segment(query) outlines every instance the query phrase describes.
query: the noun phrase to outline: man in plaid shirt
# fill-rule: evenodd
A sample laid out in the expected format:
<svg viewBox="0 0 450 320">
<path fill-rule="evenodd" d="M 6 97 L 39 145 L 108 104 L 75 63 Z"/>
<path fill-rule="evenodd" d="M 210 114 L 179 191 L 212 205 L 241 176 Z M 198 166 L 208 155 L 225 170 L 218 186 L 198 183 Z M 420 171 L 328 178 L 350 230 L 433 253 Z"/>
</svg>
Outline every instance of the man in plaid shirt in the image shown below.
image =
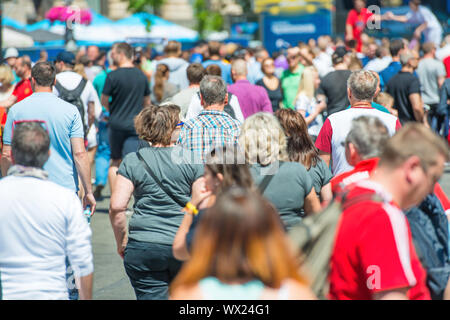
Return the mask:
<svg viewBox="0 0 450 320">
<path fill-rule="evenodd" d="M 201 103 L 204 109 L 198 116 L 185 122 L 181 130 L 178 142 L 182 147 L 193 151 L 196 163 L 204 163 L 209 152 L 216 147 L 220 147 L 226 145 L 237 145 L 240 132 L 241 123 L 223 111 L 228 102 L 227 87 L 222 78 L 217 76 L 205 76 L 200 83 L 200 95 Z"/>
</svg>

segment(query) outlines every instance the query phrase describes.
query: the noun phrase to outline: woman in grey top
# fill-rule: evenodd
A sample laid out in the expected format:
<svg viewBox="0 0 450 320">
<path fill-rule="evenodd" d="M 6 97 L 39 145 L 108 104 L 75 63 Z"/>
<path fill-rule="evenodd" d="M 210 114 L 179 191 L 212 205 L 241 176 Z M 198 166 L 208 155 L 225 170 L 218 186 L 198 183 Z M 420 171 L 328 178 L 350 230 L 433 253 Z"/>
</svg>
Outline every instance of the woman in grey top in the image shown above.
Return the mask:
<svg viewBox="0 0 450 320">
<path fill-rule="evenodd" d="M 192 153 L 174 144 L 177 139 L 180 109 L 175 105 L 161 107 L 151 106 L 143 109 L 135 119 L 135 126 L 140 138 L 148 142 L 150 146 L 142 148 L 137 152 L 126 156 L 120 166 L 111 198 L 110 209 L 110 217 L 116 240 L 118 253 L 124 260 L 125 269 L 135 291 L 137 299 L 168 299 L 168 286 L 179 270 L 181 263 L 172 256 L 172 242 L 183 217 L 182 207 L 189 201 L 191 194 L 191 187 L 194 182 L 203 175 L 203 165 L 194 165 Z M 134 213 L 130 220 L 127 235 L 127 222 L 125 213 L 132 194 L 134 198 Z"/>
<path fill-rule="evenodd" d="M 297 162 L 289 162 L 289 158 L 286 150 L 287 142 L 285 135 L 278 121 L 272 114 L 266 113 L 257 113 L 246 119 L 242 128 L 239 143 L 245 154 L 245 159 L 251 166 L 251 171 L 255 184 L 269 201 L 271 201 L 277 209 L 284 224 L 287 230 L 300 221 L 303 213 L 303 209 L 306 214 L 318 212 L 321 208 L 319 200 L 313 187 L 313 182 L 305 167 L 301 164 Z"/>
<path fill-rule="evenodd" d="M 313 185 L 316 192 L 322 202 L 323 206 L 326 206 L 332 199 L 332 193 L 330 181 L 332 177 L 332 173 L 324 161 L 320 158 L 319 153 L 308 133 L 308 127 L 303 117 L 300 113 L 290 109 L 280 109 L 275 114 L 287 137 L 287 151 L 290 161 L 298 162 L 304 165 L 312 179 Z"/>
</svg>

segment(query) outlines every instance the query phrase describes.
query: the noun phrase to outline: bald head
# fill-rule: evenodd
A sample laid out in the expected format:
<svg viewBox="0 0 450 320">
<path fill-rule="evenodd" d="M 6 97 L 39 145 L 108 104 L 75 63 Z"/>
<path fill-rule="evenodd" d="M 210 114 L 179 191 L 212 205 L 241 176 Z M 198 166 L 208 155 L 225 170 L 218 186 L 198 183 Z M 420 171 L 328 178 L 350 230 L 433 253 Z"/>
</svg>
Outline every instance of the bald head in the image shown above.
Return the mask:
<svg viewBox="0 0 450 320">
<path fill-rule="evenodd" d="M 234 77 L 236 78 L 240 77 L 240 78 L 248 76 L 247 75 L 247 64 L 245 60 L 241 59 L 237 59 L 232 61 L 231 70 Z"/>
</svg>

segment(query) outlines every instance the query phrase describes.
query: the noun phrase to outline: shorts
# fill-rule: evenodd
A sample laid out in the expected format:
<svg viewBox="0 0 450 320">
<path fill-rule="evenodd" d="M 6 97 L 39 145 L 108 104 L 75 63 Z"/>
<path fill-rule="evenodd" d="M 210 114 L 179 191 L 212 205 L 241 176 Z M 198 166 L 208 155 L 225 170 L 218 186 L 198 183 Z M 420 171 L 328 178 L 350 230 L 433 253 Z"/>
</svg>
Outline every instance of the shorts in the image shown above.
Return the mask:
<svg viewBox="0 0 450 320">
<path fill-rule="evenodd" d="M 128 153 L 135 152 L 138 150 L 140 140 L 134 130 L 130 131 L 131 130 L 119 130 L 108 127 L 108 131 L 110 147 L 111 151 L 111 160 L 119 160 L 124 158 Z"/>
<path fill-rule="evenodd" d="M 97 138 L 97 127 L 94 125 L 92 125 L 87 135 L 87 148 L 88 150 L 97 146 L 98 145 Z"/>
</svg>

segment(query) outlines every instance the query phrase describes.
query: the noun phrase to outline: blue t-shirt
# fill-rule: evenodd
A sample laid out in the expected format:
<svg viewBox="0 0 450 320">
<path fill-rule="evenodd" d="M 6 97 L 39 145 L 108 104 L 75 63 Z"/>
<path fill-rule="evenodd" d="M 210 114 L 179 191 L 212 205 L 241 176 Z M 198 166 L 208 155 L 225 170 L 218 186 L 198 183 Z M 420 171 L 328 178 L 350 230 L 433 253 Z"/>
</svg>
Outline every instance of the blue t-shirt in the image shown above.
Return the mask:
<svg viewBox="0 0 450 320">
<path fill-rule="evenodd" d="M 384 89 L 384 87 L 394 75 L 398 74 L 402 68 L 401 63 L 396 61 L 394 61 L 390 63 L 388 67 L 379 73 L 380 77 L 381 80 L 382 78 L 382 84 L 380 83 L 381 88 Z"/>
<path fill-rule="evenodd" d="M 73 159 L 70 138 L 84 138 L 83 127 L 80 114 L 76 107 L 55 96 L 53 93 L 34 93 L 29 97 L 14 105 L 9 111 L 4 131 L 3 143 L 11 146 L 13 126 L 14 122 L 26 120 L 31 120 L 44 121 L 50 137 L 50 156 L 44 168 L 49 174 L 49 179 L 54 182 L 64 187 L 77 191 L 78 187 L 78 176 Z"/>
<path fill-rule="evenodd" d="M 202 63 L 202 64 L 205 69 L 210 65 L 214 64 L 218 65 L 221 69 L 221 72 L 223 80 L 226 81 L 227 84 L 232 84 L 233 82 L 231 76 L 231 65 L 226 63 L 221 60 L 208 60 Z"/>
</svg>

